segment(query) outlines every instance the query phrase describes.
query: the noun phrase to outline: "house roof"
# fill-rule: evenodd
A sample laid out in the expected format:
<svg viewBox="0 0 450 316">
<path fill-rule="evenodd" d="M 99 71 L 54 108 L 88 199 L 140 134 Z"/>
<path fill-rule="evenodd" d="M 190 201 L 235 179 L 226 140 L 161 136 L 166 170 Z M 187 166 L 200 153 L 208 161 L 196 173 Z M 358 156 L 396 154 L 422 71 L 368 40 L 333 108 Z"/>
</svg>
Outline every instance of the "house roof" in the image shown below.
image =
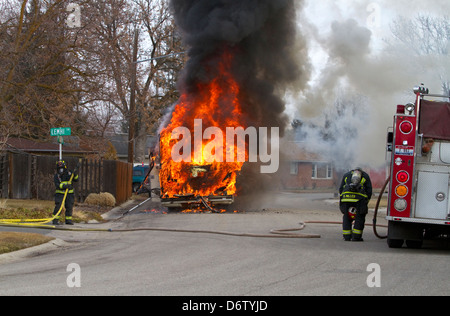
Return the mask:
<svg viewBox="0 0 450 316">
<path fill-rule="evenodd" d="M 25 152 L 38 154 L 39 153 L 46 154 L 59 152 L 59 142 L 58 144 L 55 137 L 55 142 L 46 142 L 42 141 L 11 137 L 5 141 L 0 138 L 0 143 L 5 143 L 5 149 L 10 150 L 16 150 Z M 75 136 L 64 136 L 64 140 L 63 149 L 64 153 L 73 154 L 89 154 L 95 151 L 88 142 Z M 119 157 L 126 157 L 128 154 L 128 134 L 117 134 L 112 136 L 107 137 L 115 148 Z M 158 136 L 147 136 L 147 148 L 154 148 L 157 144 L 158 140 Z"/>
<path fill-rule="evenodd" d="M 13 137 L 6 140 L 5 145 L 6 149 L 13 150 L 17 150 L 26 152 L 31 153 L 55 153 L 59 152 L 59 144 L 56 142 L 40 142 L 40 141 Z M 76 154 L 87 153 L 92 151 L 86 148 L 82 148 L 79 144 L 79 140 L 75 137 L 66 136 L 64 138 L 65 142 L 63 145 L 63 149 L 65 153 Z"/>
<path fill-rule="evenodd" d="M 282 144 L 282 152 L 286 160 L 293 162 L 329 162 L 322 157 L 318 154 L 310 151 L 306 148 L 306 144 L 304 142 L 290 141 Z"/>
</svg>

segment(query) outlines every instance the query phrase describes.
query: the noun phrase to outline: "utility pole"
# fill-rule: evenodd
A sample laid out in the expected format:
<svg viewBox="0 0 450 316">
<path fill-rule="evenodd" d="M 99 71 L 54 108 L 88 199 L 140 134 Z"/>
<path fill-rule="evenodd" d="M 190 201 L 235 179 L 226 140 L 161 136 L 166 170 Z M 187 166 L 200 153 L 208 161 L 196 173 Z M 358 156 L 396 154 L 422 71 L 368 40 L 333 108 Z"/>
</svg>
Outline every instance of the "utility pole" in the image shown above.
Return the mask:
<svg viewBox="0 0 450 316">
<path fill-rule="evenodd" d="M 129 118 L 129 126 L 128 149 L 128 163 L 134 163 L 134 144 L 135 138 L 136 116 L 136 98 L 137 64 L 138 44 L 139 32 L 136 27 L 134 36 L 133 55 L 133 60 L 131 66 L 131 88 L 130 95 Z"/>
</svg>

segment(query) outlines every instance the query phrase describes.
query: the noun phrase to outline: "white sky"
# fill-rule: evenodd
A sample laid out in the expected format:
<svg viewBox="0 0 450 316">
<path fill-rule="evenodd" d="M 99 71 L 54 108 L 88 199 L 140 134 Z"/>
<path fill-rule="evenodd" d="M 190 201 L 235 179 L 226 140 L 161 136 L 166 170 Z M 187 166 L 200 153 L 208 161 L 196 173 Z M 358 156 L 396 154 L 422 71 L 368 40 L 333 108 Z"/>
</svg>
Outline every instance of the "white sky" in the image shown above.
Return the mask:
<svg viewBox="0 0 450 316">
<path fill-rule="evenodd" d="M 383 39 L 388 38 L 391 33 L 390 29 L 392 22 L 400 16 L 410 17 L 414 17 L 421 13 L 450 17 L 450 0 L 380 0 L 376 1 L 366 0 L 305 0 L 305 6 L 300 20 L 301 28 L 305 28 L 304 21 L 317 28 L 318 36 L 325 37 L 330 33 L 332 23 L 336 21 L 343 22 L 349 19 L 355 19 L 359 25 L 364 26 L 372 31 L 372 52 L 375 54 L 382 49 Z M 319 72 L 328 58 L 319 48 L 318 43 L 313 40 L 309 42 L 313 64 L 317 67 Z"/>
<path fill-rule="evenodd" d="M 419 13 L 430 13 L 440 15 L 450 15 L 450 1 L 446 0 L 411 0 L 407 1 L 403 0 L 378 0 L 374 1 L 368 0 L 306 0 L 305 10 L 308 14 L 310 21 L 326 27 L 334 20 L 345 20 L 352 17 L 362 23 L 365 23 L 375 8 L 380 18 L 380 26 L 388 28 L 390 23 L 394 17 L 399 15 L 408 16 L 413 16 Z"/>
<path fill-rule="evenodd" d="M 317 118 L 319 122 L 322 116 L 334 99 L 334 88 L 340 88 L 339 84 L 344 80 L 349 86 L 345 87 L 367 97 L 370 107 L 365 118 L 350 117 L 344 124 L 359 124 L 359 133 L 357 141 L 359 145 L 357 161 L 362 165 L 368 162 L 378 166 L 384 162 L 384 149 L 387 126 L 392 125 L 392 118 L 396 104 L 414 101 L 412 88 L 424 81 L 432 93 L 442 93 L 439 73 L 443 70 L 448 73 L 450 62 L 450 55 L 441 60 L 436 56 L 424 58 L 419 65 L 411 61 L 407 54 L 394 58 L 386 53 L 384 46 L 385 40 L 391 37 L 391 25 L 399 16 L 414 18 L 419 14 L 450 17 L 450 0 L 444 0 L 324 0 L 304 0 L 305 5 L 298 19 L 299 29 L 307 40 L 310 60 L 314 68 L 304 97 L 288 96 L 287 112 L 292 116 L 305 120 L 313 120 Z M 368 28 L 371 32 L 370 54 L 366 56 L 363 51 L 356 59 L 351 56 L 348 63 L 343 65 L 336 64 L 336 60 L 330 59 L 328 55 L 330 39 L 341 42 L 345 45 L 361 45 L 351 36 L 361 32 L 361 28 Z M 356 19 L 359 29 L 347 36 L 341 32 L 340 37 L 332 37 L 332 23 L 337 22 L 344 26 L 349 19 Z"/>
</svg>

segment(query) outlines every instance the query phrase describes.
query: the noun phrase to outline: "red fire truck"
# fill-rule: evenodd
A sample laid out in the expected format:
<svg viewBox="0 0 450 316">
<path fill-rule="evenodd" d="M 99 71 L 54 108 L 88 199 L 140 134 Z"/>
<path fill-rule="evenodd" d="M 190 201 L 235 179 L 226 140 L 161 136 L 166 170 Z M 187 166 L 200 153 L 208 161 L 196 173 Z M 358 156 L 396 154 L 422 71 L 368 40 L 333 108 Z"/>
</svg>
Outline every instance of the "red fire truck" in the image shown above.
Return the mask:
<svg viewBox="0 0 450 316">
<path fill-rule="evenodd" d="M 442 95 L 432 95 L 423 85 L 413 88 L 416 95 L 416 102 L 397 106 L 397 112 L 394 117 L 393 131 L 388 134 L 388 151 L 390 151 L 390 177 L 389 198 L 387 214 L 388 226 L 388 245 L 392 248 L 401 248 L 405 241 L 408 248 L 421 248 L 424 239 L 445 236 L 450 237 L 450 205 L 449 201 L 450 189 L 450 97 Z"/>
</svg>

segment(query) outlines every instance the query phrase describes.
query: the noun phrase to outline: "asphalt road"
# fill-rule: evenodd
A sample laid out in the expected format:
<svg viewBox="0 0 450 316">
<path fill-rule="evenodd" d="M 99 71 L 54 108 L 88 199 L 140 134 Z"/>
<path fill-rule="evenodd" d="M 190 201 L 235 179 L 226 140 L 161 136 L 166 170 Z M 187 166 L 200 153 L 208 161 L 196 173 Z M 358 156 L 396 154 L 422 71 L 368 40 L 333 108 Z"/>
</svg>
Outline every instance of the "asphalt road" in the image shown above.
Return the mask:
<svg viewBox="0 0 450 316">
<path fill-rule="evenodd" d="M 50 249 L 35 251 L 23 256 L 0 256 L 0 295 L 86 295 L 241 296 L 359 295 L 450 295 L 450 284 L 446 278 L 448 274 L 450 251 L 442 244 L 426 244 L 422 250 L 388 248 L 386 241 L 375 237 L 370 227 L 366 227 L 364 243 L 342 242 L 341 225 L 325 224 L 307 224 L 302 234 L 319 234 L 321 238 L 274 238 L 242 237 L 217 234 L 157 231 L 106 232 L 40 231 L 60 239 L 60 243 Z M 292 194 L 285 193 L 268 198 L 263 203 L 267 206 L 260 209 L 234 213 L 214 214 L 161 213 L 156 202 L 147 203 L 119 221 L 100 225 L 79 225 L 75 227 L 126 229 L 155 227 L 194 230 L 209 230 L 242 233 L 267 234 L 273 229 L 295 228 L 300 226 L 298 222 L 311 220 L 336 221 L 341 217 L 329 194 Z"/>
</svg>

